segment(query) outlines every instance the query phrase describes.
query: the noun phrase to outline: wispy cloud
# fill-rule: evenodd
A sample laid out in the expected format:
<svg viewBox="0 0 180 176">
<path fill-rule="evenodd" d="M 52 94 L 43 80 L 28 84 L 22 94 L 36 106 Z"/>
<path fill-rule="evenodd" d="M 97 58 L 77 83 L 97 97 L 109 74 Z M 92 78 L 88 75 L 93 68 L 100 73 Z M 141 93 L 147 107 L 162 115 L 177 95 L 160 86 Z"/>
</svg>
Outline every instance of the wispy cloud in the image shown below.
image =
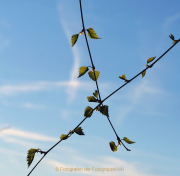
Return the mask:
<svg viewBox="0 0 180 176">
<path fill-rule="evenodd" d="M 8 85 L 0 86 L 0 95 L 10 95 L 17 94 L 21 92 L 37 91 L 41 90 L 46 89 L 48 88 L 49 84 L 41 82 L 37 82 L 37 83 L 28 84 L 14 85 Z"/>
<path fill-rule="evenodd" d="M 140 102 L 142 102 L 142 100 L 146 100 L 147 98 L 158 94 L 158 96 L 162 95 L 160 96 L 168 95 L 168 92 L 167 92 L 162 88 L 160 82 L 159 84 L 158 80 L 143 79 L 143 80 L 137 83 L 136 83 L 130 87 L 127 87 L 127 93 L 120 96 L 122 98 L 130 103 L 136 104 Z M 115 97 L 116 99 L 118 98 L 116 97 Z M 157 81 L 157 85 L 156 83 Z"/>
<path fill-rule="evenodd" d="M 33 109 L 44 109 L 45 107 L 45 106 L 31 103 L 27 102 L 29 103 L 26 103 L 22 104 L 23 109 L 24 108 Z"/>
<path fill-rule="evenodd" d="M 148 94 L 151 95 L 156 94 L 160 95 L 158 94 L 163 94 L 163 95 L 167 94 L 162 88 L 155 86 L 154 87 L 151 85 L 150 84 L 150 80 L 149 82 L 146 78 L 146 80 L 143 80 L 140 85 L 137 85 L 136 88 L 135 88 L 133 93 L 134 95 L 133 99 L 135 102 L 136 104 L 136 100 L 137 101 L 143 97 L 147 96 Z"/>
<path fill-rule="evenodd" d="M 119 114 L 117 115 L 116 116 L 116 124 L 120 124 L 123 120 L 125 118 L 133 111 L 135 110 L 139 103 L 144 102 L 146 102 L 148 98 L 149 103 L 153 97 L 153 96 L 158 95 L 158 97 L 168 95 L 168 93 L 160 86 L 153 83 L 150 82 L 152 81 L 145 79 L 140 83 L 135 85 L 131 88 L 129 88 L 126 94 L 120 97 L 123 98 L 123 105 L 121 105 L 116 114 Z M 161 114 L 157 112 L 153 112 L 151 113 L 158 115 L 156 114 L 161 115 Z M 155 103 L 152 104 L 152 105 L 154 104 L 155 107 Z"/>
<path fill-rule="evenodd" d="M 77 87 L 77 85 L 80 86 L 81 89 L 87 89 L 87 87 L 91 87 L 94 85 L 90 82 L 78 82 L 78 85 L 76 81 L 64 81 L 60 82 L 60 81 L 58 82 L 39 82 L 23 84 L 15 85 L 6 85 L 0 86 L 0 96 L 7 95 L 16 95 L 22 93 L 32 92 L 41 91 L 49 90 L 61 87 Z"/>
<path fill-rule="evenodd" d="M 32 102 L 19 103 L 15 103 L 15 104 L 8 101 L 3 101 L 2 104 L 9 107 L 16 107 L 20 108 L 33 109 L 45 109 L 46 107 L 46 109 L 48 108 L 44 105 L 31 103 Z"/>
<path fill-rule="evenodd" d="M 71 146 L 64 146 L 64 148 L 62 147 L 60 151 L 62 152 L 65 150 L 67 152 L 62 155 L 61 156 L 61 161 L 63 162 L 58 162 L 57 159 L 57 155 L 52 155 L 51 158 L 53 159 L 47 159 L 42 162 L 49 167 L 46 167 L 46 171 L 50 171 L 50 172 L 56 168 L 60 169 L 60 167 L 65 168 L 90 168 L 90 171 L 79 171 L 81 172 L 75 171 L 71 173 L 75 173 L 83 175 L 89 175 L 100 176 L 109 175 L 110 173 L 115 176 L 118 175 L 122 174 L 125 176 L 159 176 L 161 175 L 154 174 L 150 174 L 149 171 L 152 171 L 156 166 L 152 166 L 143 165 L 143 163 L 137 162 L 134 161 L 130 162 L 120 159 L 116 157 L 106 156 L 102 156 L 98 155 L 92 158 L 91 157 L 87 158 L 84 158 L 84 156 L 81 156 L 80 151 L 70 147 Z M 10 143 L 14 143 L 19 145 L 28 147 L 33 145 L 29 139 L 32 139 L 44 141 L 52 141 L 53 138 L 47 137 L 48 136 L 43 136 L 39 134 L 27 132 L 26 131 L 11 129 L 13 130 L 7 130 L 5 134 L 9 135 L 3 138 L 6 141 Z M 13 156 L 11 155 L 17 155 L 24 158 L 25 154 L 21 152 L 16 151 L 2 148 L 0 148 L 0 152 L 4 154 L 5 153 L 8 155 Z M 114 171 L 113 172 L 103 171 L 105 172 L 92 170 L 93 166 L 95 168 L 115 168 L 124 169 L 121 171 Z M 13 136 L 28 139 L 24 141 L 20 139 L 14 138 L 15 137 Z M 64 159 L 64 156 L 69 157 L 71 157 L 71 161 Z M 153 158 L 161 158 L 161 156 L 159 156 L 153 155 Z M 62 173 L 64 172 L 69 173 L 66 171 L 58 171 L 58 170 L 55 172 L 60 172 Z M 34 163 L 37 161 L 38 157 L 36 156 Z M 152 157 L 152 155 L 151 155 L 147 155 L 145 156 Z M 54 138 L 56 141 L 57 139 Z M 12 157 L 11 158 L 8 159 L 12 159 Z"/>
<path fill-rule="evenodd" d="M 9 137 L 7 136 L 12 136 L 26 139 L 35 140 L 41 141 L 52 142 L 57 142 L 59 139 L 58 138 L 50 137 L 43 135 L 35 133 L 23 131 L 24 130 L 13 129 L 10 129 L 2 131 L 2 134 L 1 132 L 0 137 L 6 136 Z"/>
<path fill-rule="evenodd" d="M 80 85 L 80 83 L 77 78 L 80 62 L 80 58 L 79 51 L 77 46 L 76 46 L 72 48 L 72 50 L 74 58 L 74 62 L 73 67 L 70 74 L 70 79 L 69 81 L 73 83 L 74 86 L 69 85 L 66 91 L 69 96 L 68 99 L 68 103 L 71 103 L 75 97 L 77 89 Z M 62 3 L 58 5 L 58 10 L 60 19 L 60 23 L 61 23 L 63 29 L 68 41 L 69 41 L 70 45 L 71 45 L 70 41 L 73 32 L 70 31 L 72 23 L 74 24 L 78 24 L 78 22 L 76 22 L 72 16 L 70 16 L 68 12 L 67 3 L 66 4 L 62 4 Z M 66 8 L 63 7 L 66 5 Z M 69 8 L 69 4 L 68 2 L 68 6 Z M 74 30 L 74 27 L 73 28 Z"/>
<path fill-rule="evenodd" d="M 11 143 L 12 145 L 12 143 L 16 145 L 26 147 L 32 146 L 36 146 L 38 145 L 32 142 L 30 142 L 28 141 L 23 139 L 22 141 L 22 139 L 18 139 L 13 137 L 9 137 L 6 135 L 1 136 L 3 135 L 0 136 L 4 141 L 8 142 L 6 143 Z"/>
<path fill-rule="evenodd" d="M 8 126 L 1 128 L 0 127 L 0 132 L 1 132 L 10 128 L 12 127 L 9 125 Z"/>
</svg>

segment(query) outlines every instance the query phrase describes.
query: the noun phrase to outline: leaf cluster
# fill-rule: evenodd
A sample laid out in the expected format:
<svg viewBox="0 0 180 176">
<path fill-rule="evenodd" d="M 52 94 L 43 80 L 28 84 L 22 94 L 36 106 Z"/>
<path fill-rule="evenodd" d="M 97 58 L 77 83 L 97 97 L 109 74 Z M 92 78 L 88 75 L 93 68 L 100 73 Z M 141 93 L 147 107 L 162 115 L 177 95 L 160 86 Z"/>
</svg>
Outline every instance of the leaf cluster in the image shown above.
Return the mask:
<svg viewBox="0 0 180 176">
<path fill-rule="evenodd" d="M 179 41 L 177 40 L 175 40 L 173 35 L 171 34 L 168 36 L 173 40 L 173 44 L 175 44 Z"/>
<path fill-rule="evenodd" d="M 88 37 L 89 35 L 90 39 L 102 39 L 100 38 L 99 38 L 93 28 L 86 29 L 87 33 L 88 31 Z M 84 36 L 85 34 L 84 30 L 83 30 L 78 34 L 76 34 L 72 35 L 71 40 L 72 47 L 75 45 L 78 39 L 79 35 L 83 34 Z"/>
<path fill-rule="evenodd" d="M 96 71 L 92 70 L 94 71 L 89 71 L 88 73 L 90 78 L 94 81 L 96 81 L 98 79 L 100 72 L 98 71 Z M 79 69 L 79 76 L 76 78 L 78 78 L 84 75 L 89 69 L 88 67 L 81 66 Z"/>
<path fill-rule="evenodd" d="M 122 141 L 119 141 L 117 146 L 115 143 L 116 142 L 111 141 L 110 143 L 109 141 L 109 145 L 112 151 L 115 152 L 117 151 L 117 147 L 121 145 Z M 126 137 L 125 137 L 121 140 L 124 140 L 126 143 L 131 144 L 136 143 L 132 141 L 131 141 Z"/>
</svg>

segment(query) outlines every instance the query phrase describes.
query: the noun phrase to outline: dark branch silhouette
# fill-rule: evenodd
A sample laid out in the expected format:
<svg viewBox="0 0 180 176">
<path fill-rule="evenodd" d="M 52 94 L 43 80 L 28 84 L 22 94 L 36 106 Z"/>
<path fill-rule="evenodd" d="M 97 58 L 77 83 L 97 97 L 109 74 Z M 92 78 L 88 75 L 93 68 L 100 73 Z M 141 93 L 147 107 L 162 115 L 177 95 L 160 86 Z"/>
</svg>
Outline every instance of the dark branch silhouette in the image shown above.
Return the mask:
<svg viewBox="0 0 180 176">
<path fill-rule="evenodd" d="M 180 41 L 180 39 L 176 41 L 178 42 L 173 45 L 163 54 L 154 62 L 151 65 L 147 66 L 147 68 L 143 70 L 131 79 L 130 80 L 126 80 L 126 83 L 117 89 L 112 93 L 109 95 L 103 100 L 101 100 L 100 92 L 99 89 L 95 73 L 94 71 L 95 82 L 96 80 L 96 85 L 99 97 L 99 101 L 98 99 L 99 104 L 92 110 L 92 112 L 99 107 L 101 106 L 99 105 L 103 105 L 102 103 L 119 90 L 133 80 L 145 71 L 150 68 L 152 68 L 152 66 L 168 52 Z M 85 29 L 84 21 L 83 18 L 83 14 L 82 9 L 81 0 L 79 0 L 81 16 L 83 30 L 82 28 L 82 31 L 80 31 L 84 33 L 87 46 L 87 47 L 89 54 L 92 66 L 92 69 L 95 70 L 95 66 L 94 66 L 90 50 L 86 34 Z M 42 160 L 55 146 L 59 144 L 62 140 L 60 140 L 47 151 L 46 152 L 44 151 L 38 150 L 39 153 L 44 154 L 43 156 L 33 168 L 27 176 L 29 176 L 32 172 Z M 122 144 L 128 152 L 129 151 L 130 151 L 123 143 L 121 139 L 120 139 L 113 126 L 108 116 L 107 118 L 117 138 L 118 142 L 118 144 Z M 71 131 L 70 129 L 70 131 L 67 135 L 67 136 L 71 135 L 70 136 L 74 133 L 75 129 L 79 127 L 88 117 L 86 117 Z"/>
</svg>

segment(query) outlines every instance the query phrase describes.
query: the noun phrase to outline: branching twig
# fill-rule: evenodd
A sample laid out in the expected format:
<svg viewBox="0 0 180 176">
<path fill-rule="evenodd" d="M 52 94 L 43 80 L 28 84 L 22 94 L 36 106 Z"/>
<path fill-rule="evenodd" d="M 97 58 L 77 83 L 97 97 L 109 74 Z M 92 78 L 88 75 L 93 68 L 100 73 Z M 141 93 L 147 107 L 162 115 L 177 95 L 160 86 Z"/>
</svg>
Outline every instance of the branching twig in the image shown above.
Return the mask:
<svg viewBox="0 0 180 176">
<path fill-rule="evenodd" d="M 134 79 L 145 71 L 150 68 L 152 68 L 153 65 L 168 52 L 180 41 L 180 39 L 172 46 L 163 54 L 153 63 L 151 65 L 147 66 L 147 68 L 142 71 L 135 76 L 131 79 L 130 80 L 126 80 L 125 79 L 126 83 L 117 89 L 112 93 L 109 95 L 103 100 L 101 100 L 100 92 L 99 89 L 95 73 L 94 71 L 95 82 L 96 80 L 96 85 L 99 97 L 99 101 L 98 99 L 99 104 L 92 110 L 92 112 L 96 109 L 102 105 L 102 103 L 119 90 Z M 94 66 L 88 42 L 85 30 L 84 22 L 83 18 L 83 14 L 82 9 L 81 0 L 79 0 L 80 8 L 82 23 L 83 28 L 82 31 L 85 35 L 85 38 L 89 54 L 92 66 L 93 71 L 95 70 L 95 66 Z M 46 152 L 44 151 L 38 150 L 37 152 L 44 154 L 43 156 L 33 168 L 27 176 L 29 176 L 32 172 L 42 160 L 52 149 L 62 141 L 62 139 L 59 141 L 54 145 L 47 151 Z M 123 143 L 122 141 L 117 134 L 108 116 L 107 118 L 117 138 L 118 142 L 118 144 L 122 144 L 128 152 L 129 151 L 130 151 Z M 85 117 L 74 129 L 74 130 L 70 131 L 67 135 L 67 136 L 69 135 L 71 136 L 74 132 L 75 129 L 79 127 L 86 119 L 88 117 Z M 0 131 L 2 130 L 4 129 L 0 129 Z"/>
</svg>

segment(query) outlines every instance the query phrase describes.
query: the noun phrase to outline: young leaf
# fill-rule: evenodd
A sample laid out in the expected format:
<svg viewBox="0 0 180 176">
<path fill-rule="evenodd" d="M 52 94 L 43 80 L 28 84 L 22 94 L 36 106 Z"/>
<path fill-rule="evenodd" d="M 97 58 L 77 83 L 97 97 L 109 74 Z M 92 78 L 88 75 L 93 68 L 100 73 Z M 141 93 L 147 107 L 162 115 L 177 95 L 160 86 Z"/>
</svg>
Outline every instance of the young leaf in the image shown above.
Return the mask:
<svg viewBox="0 0 180 176">
<path fill-rule="evenodd" d="M 88 30 L 87 28 L 88 34 L 88 36 L 92 39 L 102 39 L 100 38 L 99 38 L 93 29 L 94 28 L 89 28 Z"/>
<path fill-rule="evenodd" d="M 31 164 L 34 158 L 35 154 L 38 150 L 39 149 L 34 149 L 32 148 L 28 150 L 27 159 L 28 165 L 28 169 Z"/>
<path fill-rule="evenodd" d="M 109 117 L 108 110 L 108 106 L 106 105 L 102 106 L 101 105 L 98 109 L 98 111 L 99 111 L 104 115 L 108 117 Z"/>
<path fill-rule="evenodd" d="M 153 61 L 156 57 L 157 56 L 153 57 L 152 57 L 147 60 L 147 64 Z"/>
<path fill-rule="evenodd" d="M 78 78 L 84 75 L 89 69 L 90 68 L 86 67 L 83 66 L 79 68 L 79 76 L 76 78 Z"/>
<path fill-rule="evenodd" d="M 123 139 L 126 143 L 131 144 L 136 142 L 131 141 L 126 137 L 123 138 Z"/>
<path fill-rule="evenodd" d="M 95 92 L 93 94 L 97 99 L 98 97 L 98 91 L 96 89 Z"/>
<path fill-rule="evenodd" d="M 177 43 L 177 40 L 173 40 L 173 44 Z"/>
<path fill-rule="evenodd" d="M 145 76 L 146 70 L 143 72 L 142 73 L 142 78 Z"/>
<path fill-rule="evenodd" d="M 60 138 L 62 140 L 66 140 L 69 136 L 65 134 L 62 134 Z"/>
<path fill-rule="evenodd" d="M 110 142 L 109 143 L 110 147 L 113 152 L 117 151 L 117 147 L 113 141 L 112 141 Z"/>
<path fill-rule="evenodd" d="M 173 40 L 174 40 L 174 36 L 171 34 L 168 36 Z"/>
<path fill-rule="evenodd" d="M 98 71 L 94 71 L 94 73 L 91 71 L 89 72 L 88 73 L 90 78 L 94 81 L 95 81 L 95 79 L 94 74 L 95 72 L 96 80 L 97 80 L 99 76 L 100 72 Z"/>
<path fill-rule="evenodd" d="M 123 75 L 121 76 L 118 77 L 124 80 L 126 80 L 126 79 L 125 75 Z"/>
<path fill-rule="evenodd" d="M 85 109 L 85 110 L 84 116 L 87 117 L 91 117 L 92 113 L 93 113 L 93 109 L 91 107 L 87 106 Z"/>
<path fill-rule="evenodd" d="M 91 97 L 87 97 L 89 103 L 90 102 L 97 102 L 97 99 L 93 96 L 89 96 Z"/>
<path fill-rule="evenodd" d="M 71 38 L 72 48 L 74 46 L 78 39 L 79 34 L 74 34 Z"/>
<path fill-rule="evenodd" d="M 85 135 L 82 130 L 84 130 L 80 127 L 77 128 L 73 131 L 77 134 L 81 135 Z"/>
</svg>

